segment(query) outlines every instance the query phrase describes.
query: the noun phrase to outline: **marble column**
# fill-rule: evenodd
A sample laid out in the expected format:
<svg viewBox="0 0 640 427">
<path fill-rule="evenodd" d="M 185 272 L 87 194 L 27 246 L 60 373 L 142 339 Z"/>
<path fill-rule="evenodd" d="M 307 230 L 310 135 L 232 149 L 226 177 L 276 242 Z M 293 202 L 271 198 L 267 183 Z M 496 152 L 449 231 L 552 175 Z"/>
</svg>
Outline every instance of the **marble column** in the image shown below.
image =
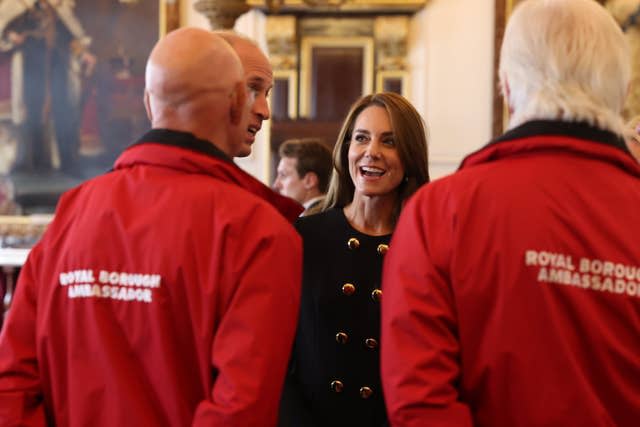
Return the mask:
<svg viewBox="0 0 640 427">
<path fill-rule="evenodd" d="M 210 23 L 212 30 L 233 29 L 236 19 L 241 15 L 250 10 L 250 8 L 244 0 L 199 0 L 194 3 L 194 9 L 207 17 Z"/>
</svg>

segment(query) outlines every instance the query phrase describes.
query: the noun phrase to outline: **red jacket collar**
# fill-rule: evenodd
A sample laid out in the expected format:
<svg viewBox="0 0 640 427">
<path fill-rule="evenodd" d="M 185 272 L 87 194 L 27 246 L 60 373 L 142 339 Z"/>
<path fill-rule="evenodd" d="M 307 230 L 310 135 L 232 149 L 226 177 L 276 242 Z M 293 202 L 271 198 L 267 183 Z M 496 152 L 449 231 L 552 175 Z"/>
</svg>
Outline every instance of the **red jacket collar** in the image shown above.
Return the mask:
<svg viewBox="0 0 640 427">
<path fill-rule="evenodd" d="M 514 156 L 554 151 L 561 152 L 568 152 L 587 157 L 591 157 L 612 163 L 626 170 L 630 173 L 640 176 L 640 166 L 627 149 L 622 139 L 612 133 L 594 128 L 584 124 L 549 121 L 531 121 L 509 131 L 499 138 L 466 157 L 462 162 L 459 169 L 467 168 L 476 165 Z"/>
<path fill-rule="evenodd" d="M 124 151 L 116 161 L 114 166 L 115 170 L 122 169 L 142 164 L 178 169 L 188 173 L 200 173 L 227 182 L 233 183 L 271 204 L 290 222 L 294 222 L 303 210 L 303 207 L 292 199 L 280 195 L 244 171 L 218 150 L 210 143 L 200 140 L 187 133 L 163 130 L 161 135 L 154 131 L 150 132 L 137 143 Z M 157 142 L 149 139 L 155 134 L 159 137 Z M 204 143 L 210 145 L 212 150 L 201 144 Z"/>
</svg>

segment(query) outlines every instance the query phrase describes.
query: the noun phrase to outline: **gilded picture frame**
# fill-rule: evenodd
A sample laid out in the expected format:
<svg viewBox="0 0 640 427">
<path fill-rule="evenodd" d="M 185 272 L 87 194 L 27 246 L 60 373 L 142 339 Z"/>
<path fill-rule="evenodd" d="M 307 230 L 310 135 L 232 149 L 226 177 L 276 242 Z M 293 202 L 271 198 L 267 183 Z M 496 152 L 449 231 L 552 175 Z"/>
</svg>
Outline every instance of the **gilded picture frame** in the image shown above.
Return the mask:
<svg viewBox="0 0 640 427">
<path fill-rule="evenodd" d="M 374 41 L 372 37 L 360 36 L 344 37 L 306 36 L 302 38 L 300 52 L 300 101 L 299 116 L 303 118 L 307 118 L 311 116 L 312 71 L 312 51 L 314 48 L 333 47 L 345 47 L 362 49 L 363 54 L 362 83 L 362 94 L 373 93 L 374 85 Z"/>
</svg>

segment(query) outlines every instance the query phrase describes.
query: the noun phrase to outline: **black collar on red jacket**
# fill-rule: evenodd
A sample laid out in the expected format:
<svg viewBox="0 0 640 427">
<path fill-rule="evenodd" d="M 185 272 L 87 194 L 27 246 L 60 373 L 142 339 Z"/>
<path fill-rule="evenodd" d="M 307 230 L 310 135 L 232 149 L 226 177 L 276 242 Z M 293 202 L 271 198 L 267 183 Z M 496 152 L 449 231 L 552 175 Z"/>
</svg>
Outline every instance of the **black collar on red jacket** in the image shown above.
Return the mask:
<svg viewBox="0 0 640 427">
<path fill-rule="evenodd" d="M 293 222 L 304 209 L 300 204 L 290 198 L 280 195 L 239 167 L 223 152 L 208 141 L 197 138 L 192 133 L 163 129 L 151 129 L 129 148 L 145 146 L 147 144 L 152 144 L 176 147 L 212 157 L 218 162 L 217 173 L 208 170 L 209 175 L 222 176 L 238 185 L 274 206 L 289 222 Z M 116 160 L 116 164 L 132 152 L 127 150 Z"/>
<path fill-rule="evenodd" d="M 148 143 L 150 142 L 160 144 L 178 147 L 187 149 L 208 155 L 228 162 L 233 163 L 232 159 L 212 143 L 206 140 L 200 139 L 188 132 L 178 131 L 167 129 L 156 128 L 147 132 L 137 141 L 133 145 Z"/>
<path fill-rule="evenodd" d="M 597 128 L 585 123 L 579 122 L 570 122 L 547 120 L 532 120 L 524 123 L 506 132 L 501 136 L 491 141 L 489 145 L 512 140 L 535 136 L 547 135 L 571 137 L 612 146 L 621 150 L 630 155 L 631 155 L 623 139 L 612 132 Z"/>
</svg>

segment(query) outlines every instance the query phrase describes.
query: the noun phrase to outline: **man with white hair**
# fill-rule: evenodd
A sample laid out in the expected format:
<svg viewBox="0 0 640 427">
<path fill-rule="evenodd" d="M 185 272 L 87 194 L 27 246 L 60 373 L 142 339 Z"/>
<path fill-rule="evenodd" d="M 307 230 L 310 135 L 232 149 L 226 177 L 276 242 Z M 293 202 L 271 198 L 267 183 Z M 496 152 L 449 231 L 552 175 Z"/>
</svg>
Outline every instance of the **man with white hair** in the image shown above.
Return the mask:
<svg viewBox="0 0 640 427">
<path fill-rule="evenodd" d="M 457 173 L 423 187 L 403 210 L 385 261 L 383 281 L 381 355 L 382 377 L 390 421 L 394 427 L 433 427 L 636 426 L 640 417 L 640 215 L 640 168 L 624 144 L 625 126 L 620 116 L 630 76 L 630 62 L 624 36 L 610 15 L 594 0 L 525 0 L 517 6 L 507 26 L 501 53 L 500 75 L 503 92 L 511 112 L 510 127 L 506 134 L 464 159 Z"/>
<path fill-rule="evenodd" d="M 302 138 L 300 139 L 290 139 L 283 142 L 279 148 L 280 159 L 277 169 L 277 174 L 273 187 L 279 194 L 292 198 L 304 206 L 305 210 L 302 216 L 320 212 L 321 206 L 327 190 L 333 167 L 332 154 L 330 148 L 319 138 Z"/>
<path fill-rule="evenodd" d="M 63 194 L 54 219 L 41 241 L 34 247 L 19 277 L 15 298 L 0 337 L 0 425 L 153 426 L 218 426 L 253 427 L 274 426 L 298 314 L 301 272 L 301 241 L 290 222 L 302 209 L 291 200 L 278 195 L 233 164 L 232 157 L 244 146 L 250 110 L 241 62 L 227 42 L 208 31 L 186 27 L 168 34 L 153 48 L 146 69 L 145 105 L 153 128 L 118 158 L 112 171 Z"/>
</svg>

